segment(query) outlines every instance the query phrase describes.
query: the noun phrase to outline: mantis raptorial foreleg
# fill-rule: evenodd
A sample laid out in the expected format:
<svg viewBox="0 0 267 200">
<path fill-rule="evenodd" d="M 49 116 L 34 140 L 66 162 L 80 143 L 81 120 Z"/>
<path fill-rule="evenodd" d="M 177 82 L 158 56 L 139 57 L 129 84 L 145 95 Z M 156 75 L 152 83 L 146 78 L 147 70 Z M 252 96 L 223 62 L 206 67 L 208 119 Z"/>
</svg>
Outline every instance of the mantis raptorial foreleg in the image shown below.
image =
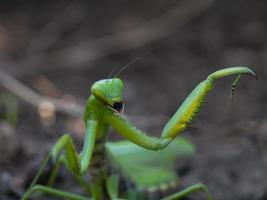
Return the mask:
<svg viewBox="0 0 267 200">
<path fill-rule="evenodd" d="M 88 120 L 87 124 L 86 135 L 84 142 L 85 143 L 84 148 L 81 154 L 79 155 L 73 143 L 73 141 L 71 137 L 67 134 L 63 135 L 56 144 L 52 150 L 51 155 L 54 162 L 57 160 L 62 150 L 64 150 L 65 151 L 64 162 L 68 169 L 75 174 L 79 175 L 83 175 L 87 172 L 90 162 L 94 147 L 95 140 L 96 136 L 97 128 L 98 121 Z"/>
<path fill-rule="evenodd" d="M 177 135 L 186 129 L 191 121 L 196 117 L 205 98 L 208 92 L 212 89 L 214 80 L 231 75 L 238 74 L 236 75 L 245 74 L 250 74 L 256 77 L 255 73 L 248 68 L 244 67 L 235 67 L 231 68 L 228 68 L 217 71 L 208 76 L 208 78 L 200 83 L 190 94 L 165 126 L 162 133 L 160 138 L 154 137 L 149 136 L 136 128 L 118 114 L 113 112 L 109 112 L 104 116 L 106 121 L 119 133 L 126 138 L 134 143 L 143 147 L 147 149 L 156 150 L 165 148 Z M 236 80 L 234 84 L 236 84 Z"/>
<path fill-rule="evenodd" d="M 73 173 L 77 181 L 88 191 L 86 186 L 80 176 L 87 172 L 90 162 L 94 146 L 95 139 L 96 135 L 97 126 L 97 122 L 92 120 L 88 120 L 85 142 L 88 145 L 85 145 L 81 155 L 78 154 L 71 138 L 70 135 L 66 134 L 61 137 L 55 145 L 52 150 L 44 160 L 37 174 L 31 184 L 28 190 L 21 199 L 27 199 L 30 194 L 35 191 L 40 190 L 40 188 L 44 191 L 42 192 L 51 191 L 48 187 L 46 189 L 40 186 L 36 188 L 35 185 L 38 179 L 44 170 L 49 160 L 52 159 L 54 166 L 50 177 L 48 183 L 49 187 L 53 184 L 59 168 L 63 162 L 69 170 Z M 64 154 L 61 155 L 62 150 L 64 150 Z"/>
<path fill-rule="evenodd" d="M 64 163 L 64 155 L 61 155 L 60 157 L 53 166 L 51 172 L 50 176 L 47 183 L 47 186 L 52 187 L 56 179 L 58 172 L 60 168 Z M 90 188 L 88 182 L 84 180 L 82 176 L 78 175 L 73 173 L 73 175 L 76 181 L 77 181 L 87 194 L 90 194 Z M 37 178 L 38 180 L 38 177 Z"/>
<path fill-rule="evenodd" d="M 35 192 L 39 192 L 48 194 L 72 200 L 87 200 L 89 199 L 69 192 L 63 191 L 57 189 L 53 189 L 52 186 L 54 183 L 59 169 L 62 164 L 64 164 L 65 159 L 63 155 L 61 156 L 57 159 L 55 160 L 58 156 L 56 155 L 53 155 L 57 157 L 51 157 L 52 153 L 49 153 L 43 161 L 39 169 L 39 170 L 31 184 L 29 188 L 25 193 L 21 199 L 21 200 L 25 200 L 28 199 L 31 194 Z M 53 160 L 55 161 L 49 178 L 47 184 L 47 186 L 41 185 L 36 184 L 39 178 L 50 160 Z M 82 177 L 75 174 L 73 174 L 74 178 L 78 181 L 83 188 L 85 192 L 89 193 L 90 188 L 89 187 Z M 54 146 L 58 148 L 57 144 L 62 144 L 62 141 L 66 141 L 66 139 L 62 139 L 58 141 L 58 143 Z M 63 135 L 62 138 L 70 138 L 69 135 Z"/>
</svg>

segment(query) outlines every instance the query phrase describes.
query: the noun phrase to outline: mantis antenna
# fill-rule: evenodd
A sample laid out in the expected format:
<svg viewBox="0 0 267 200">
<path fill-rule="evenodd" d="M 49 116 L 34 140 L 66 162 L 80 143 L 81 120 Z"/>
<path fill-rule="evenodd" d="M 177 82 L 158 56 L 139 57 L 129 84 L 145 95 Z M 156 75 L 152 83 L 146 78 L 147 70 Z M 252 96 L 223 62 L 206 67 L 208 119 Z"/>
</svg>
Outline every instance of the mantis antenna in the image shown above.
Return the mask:
<svg viewBox="0 0 267 200">
<path fill-rule="evenodd" d="M 117 66 L 113 67 L 113 68 L 109 74 L 108 77 L 108 79 L 111 78 L 111 77 L 116 69 L 119 67 Z"/>
<path fill-rule="evenodd" d="M 125 65 L 119 70 L 115 76 L 116 77 L 120 76 L 118 75 L 120 74 L 127 68 L 134 63 L 143 57 L 159 47 L 162 43 L 161 41 L 160 43 L 148 50 L 143 53 L 132 60 Z M 111 75 L 113 72 L 114 72 L 117 67 L 115 67 L 112 71 Z"/>
</svg>

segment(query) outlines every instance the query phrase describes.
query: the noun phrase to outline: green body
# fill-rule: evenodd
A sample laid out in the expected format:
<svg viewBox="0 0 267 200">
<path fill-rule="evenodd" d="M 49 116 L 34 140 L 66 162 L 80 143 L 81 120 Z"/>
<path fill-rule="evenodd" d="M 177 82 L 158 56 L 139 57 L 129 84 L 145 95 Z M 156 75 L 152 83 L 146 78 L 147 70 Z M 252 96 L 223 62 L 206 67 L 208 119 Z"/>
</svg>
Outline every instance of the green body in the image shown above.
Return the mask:
<svg viewBox="0 0 267 200">
<path fill-rule="evenodd" d="M 91 95 L 88 100 L 85 108 L 84 117 L 86 128 L 83 150 L 78 154 L 70 136 L 66 134 L 61 137 L 54 147 L 41 167 L 39 172 L 28 190 L 21 199 L 26 200 L 32 192 L 38 191 L 68 199 L 81 200 L 92 198 L 96 200 L 121 198 L 126 199 L 157 199 L 162 198 L 166 200 L 179 199 L 193 192 L 201 190 L 207 192 L 207 198 L 212 199 L 206 187 L 202 184 L 197 184 L 183 190 L 168 194 L 169 189 L 173 189 L 178 187 L 179 179 L 173 167 L 174 160 L 180 155 L 189 155 L 193 153 L 193 145 L 185 139 L 175 137 L 185 130 L 198 113 L 206 95 L 212 88 L 214 80 L 225 76 L 237 74 L 237 78 L 232 86 L 232 92 L 239 79 L 241 74 L 250 74 L 255 76 L 254 72 L 246 67 L 233 67 L 220 70 L 215 72 L 197 86 L 185 100 L 178 110 L 174 114 L 164 127 L 160 138 L 150 136 L 136 128 L 122 117 L 120 113 L 123 109 L 122 97 L 123 83 L 119 78 L 101 80 L 93 84 L 91 88 Z M 88 194 L 88 198 L 52 188 L 59 167 L 63 162 L 69 170 Z M 37 185 L 36 183 L 45 166 L 48 159 L 54 160 L 55 165 L 47 186 Z M 108 130 L 110 126 L 121 135 L 128 140 L 112 143 L 106 141 Z M 88 174 L 90 182 L 88 183 L 82 178 Z"/>
</svg>

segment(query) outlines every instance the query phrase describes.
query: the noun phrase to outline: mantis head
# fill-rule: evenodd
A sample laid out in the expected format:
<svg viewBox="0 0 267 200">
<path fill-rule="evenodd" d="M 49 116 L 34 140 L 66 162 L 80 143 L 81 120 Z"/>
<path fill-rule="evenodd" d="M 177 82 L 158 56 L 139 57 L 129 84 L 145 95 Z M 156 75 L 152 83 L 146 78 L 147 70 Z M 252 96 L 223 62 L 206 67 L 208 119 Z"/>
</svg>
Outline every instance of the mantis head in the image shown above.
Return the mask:
<svg viewBox="0 0 267 200">
<path fill-rule="evenodd" d="M 104 79 L 96 82 L 92 85 L 91 89 L 91 93 L 99 100 L 104 104 L 116 112 L 122 112 L 123 110 L 122 94 L 123 84 L 122 80 L 121 80 L 118 78 L 115 78 L 111 79 Z"/>
</svg>

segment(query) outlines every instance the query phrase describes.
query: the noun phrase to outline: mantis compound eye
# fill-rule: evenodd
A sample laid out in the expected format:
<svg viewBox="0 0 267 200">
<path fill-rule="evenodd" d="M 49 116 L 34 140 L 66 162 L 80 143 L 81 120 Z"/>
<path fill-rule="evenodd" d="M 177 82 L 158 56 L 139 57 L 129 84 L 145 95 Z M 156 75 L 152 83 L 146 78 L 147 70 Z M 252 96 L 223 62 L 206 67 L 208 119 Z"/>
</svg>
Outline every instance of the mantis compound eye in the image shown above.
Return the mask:
<svg viewBox="0 0 267 200">
<path fill-rule="evenodd" d="M 123 102 L 115 102 L 112 107 L 115 111 L 120 112 L 124 111 L 123 110 L 123 106 L 124 108 Z"/>
</svg>

